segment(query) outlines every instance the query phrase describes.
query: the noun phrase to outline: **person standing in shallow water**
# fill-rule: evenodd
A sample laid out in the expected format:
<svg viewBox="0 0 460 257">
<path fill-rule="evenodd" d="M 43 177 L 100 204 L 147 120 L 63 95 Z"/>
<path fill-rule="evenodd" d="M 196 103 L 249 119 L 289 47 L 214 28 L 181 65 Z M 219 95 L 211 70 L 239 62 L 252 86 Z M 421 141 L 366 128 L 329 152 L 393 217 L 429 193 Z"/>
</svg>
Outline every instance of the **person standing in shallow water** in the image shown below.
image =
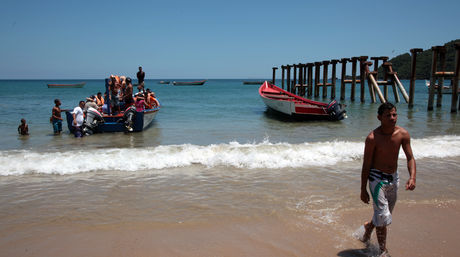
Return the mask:
<svg viewBox="0 0 460 257">
<path fill-rule="evenodd" d="M 25 119 L 21 119 L 21 123 L 18 127 L 18 133 L 21 135 L 29 135 L 28 128 L 28 126 Z"/>
<path fill-rule="evenodd" d="M 408 169 L 410 177 L 406 184 L 406 190 L 414 190 L 416 185 L 416 164 L 411 148 L 409 132 L 402 127 L 396 126 L 397 118 L 397 114 L 396 107 L 390 103 L 384 103 L 379 106 L 377 118 L 382 122 L 379 127 L 370 132 L 365 141 L 364 157 L 361 178 L 361 193 L 360 197 L 363 202 L 369 204 L 370 198 L 367 188 L 368 181 L 373 201 L 374 214 L 371 221 L 364 223 L 365 232 L 360 240 L 367 243 L 370 239 L 373 229 L 376 228 L 377 237 L 381 254 L 381 256 L 387 256 L 388 252 L 386 247 L 387 227 L 392 221 L 392 212 L 396 202 L 399 183 L 399 177 L 397 169 L 399 152 L 401 145 L 406 156 Z"/>
<path fill-rule="evenodd" d="M 60 108 L 61 103 L 59 99 L 55 99 L 54 101 L 55 105 L 52 110 L 51 122 L 53 126 L 53 130 L 55 135 L 59 135 L 61 133 L 62 129 L 62 124 L 63 118 L 62 120 L 61 114 L 62 110 Z"/>
</svg>

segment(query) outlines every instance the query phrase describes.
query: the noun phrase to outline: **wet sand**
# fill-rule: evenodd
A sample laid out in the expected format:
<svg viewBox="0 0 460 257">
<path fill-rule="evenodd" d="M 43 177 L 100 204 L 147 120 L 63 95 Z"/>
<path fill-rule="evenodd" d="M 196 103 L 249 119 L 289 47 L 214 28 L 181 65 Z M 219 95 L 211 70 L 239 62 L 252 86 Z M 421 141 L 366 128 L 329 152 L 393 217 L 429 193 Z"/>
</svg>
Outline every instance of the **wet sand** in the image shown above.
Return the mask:
<svg viewBox="0 0 460 257">
<path fill-rule="evenodd" d="M 317 224 L 293 217 L 289 219 L 269 215 L 265 217 L 253 218 L 224 219 L 218 218 L 203 222 L 187 222 L 170 224 L 125 222 L 114 224 L 84 225 L 65 220 L 50 221 L 42 223 L 16 225 L 0 231 L 0 256 L 374 256 L 377 248 L 375 233 L 373 234 L 371 247 L 367 249 L 351 235 L 371 214 L 371 206 L 361 208 L 346 210 L 341 213 L 339 219 L 333 224 Z M 389 228 L 387 245 L 391 256 L 458 256 L 457 247 L 459 237 L 457 233 L 460 229 L 460 207 L 456 201 L 442 201 L 435 203 L 398 203 L 395 210 L 393 223 Z"/>
</svg>

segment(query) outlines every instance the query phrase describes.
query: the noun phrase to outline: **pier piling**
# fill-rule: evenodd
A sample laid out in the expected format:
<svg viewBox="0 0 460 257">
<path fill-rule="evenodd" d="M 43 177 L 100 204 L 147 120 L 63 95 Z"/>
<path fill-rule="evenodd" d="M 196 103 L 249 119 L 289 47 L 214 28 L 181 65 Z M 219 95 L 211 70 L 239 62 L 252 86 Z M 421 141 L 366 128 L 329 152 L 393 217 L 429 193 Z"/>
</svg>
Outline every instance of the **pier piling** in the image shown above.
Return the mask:
<svg viewBox="0 0 460 257">
<path fill-rule="evenodd" d="M 318 97 L 319 96 L 319 92 L 320 76 L 320 72 L 321 62 L 315 62 L 315 74 L 314 91 L 314 97 Z"/>
<path fill-rule="evenodd" d="M 275 84 L 276 75 L 276 71 L 278 68 L 277 67 L 273 67 L 272 70 L 273 70 L 272 83 L 273 84 Z"/>
<path fill-rule="evenodd" d="M 308 94 L 307 92 L 308 97 L 311 97 L 313 93 L 313 68 L 314 64 L 312 63 L 307 63 L 308 75 L 307 81 L 307 85 L 308 89 L 307 88 Z"/>
<path fill-rule="evenodd" d="M 322 62 L 323 66 L 323 75 L 322 92 L 322 96 L 323 98 L 327 97 L 328 78 L 328 66 L 330 62 L 331 61 L 324 61 Z"/>
<path fill-rule="evenodd" d="M 336 66 L 339 61 L 340 60 L 334 59 L 332 60 L 331 61 L 332 66 L 332 70 L 331 93 L 331 99 L 335 99 L 336 91 Z"/>
<path fill-rule="evenodd" d="M 423 49 L 419 48 L 414 48 L 410 50 L 411 54 L 411 75 L 410 80 L 409 99 L 409 103 L 408 107 L 411 108 L 413 108 L 414 102 L 415 86 L 416 74 L 416 61 L 417 53 L 422 52 L 423 52 Z"/>
<path fill-rule="evenodd" d="M 340 101 L 345 99 L 345 90 L 346 82 L 345 84 L 346 74 L 346 66 L 347 62 L 351 59 L 347 58 L 342 58 L 340 62 L 342 63 L 341 80 Z"/>
</svg>

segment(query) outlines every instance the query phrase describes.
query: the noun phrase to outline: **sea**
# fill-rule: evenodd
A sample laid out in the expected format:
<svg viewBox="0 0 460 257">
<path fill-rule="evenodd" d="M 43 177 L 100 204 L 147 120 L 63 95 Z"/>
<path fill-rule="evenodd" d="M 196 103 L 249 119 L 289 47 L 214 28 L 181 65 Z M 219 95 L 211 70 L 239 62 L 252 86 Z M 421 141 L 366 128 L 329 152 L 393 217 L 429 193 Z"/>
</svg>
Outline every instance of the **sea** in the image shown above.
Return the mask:
<svg viewBox="0 0 460 257">
<path fill-rule="evenodd" d="M 0 236 L 14 235 L 15 240 L 29 240 L 26 232 L 32 229 L 39 234 L 53 225 L 71 226 L 76 224 L 94 227 L 103 224 L 147 223 L 159 227 L 171 224 L 212 224 L 220 222 L 258 220 L 269 217 L 282 223 L 294 222 L 300 228 L 307 223 L 319 230 L 337 226 L 342 211 L 363 207 L 359 197 L 360 178 L 365 138 L 379 123 L 377 116 L 378 103 L 371 103 L 367 89 L 364 104 L 359 101 L 360 92 L 357 86 L 355 102 L 350 100 L 350 85 L 347 86 L 346 99 L 338 102 L 346 105 L 347 118 L 340 121 L 300 121 L 281 116 L 266 107 L 258 94 L 259 85 L 244 85 L 242 79 L 209 79 L 204 86 L 174 86 L 170 84 L 159 84 L 157 80 L 146 80 L 146 87 L 154 91 L 161 104 L 161 108 L 154 121 L 145 131 L 137 133 L 107 133 L 75 138 L 64 123 L 62 135 L 54 135 L 49 119 L 56 97 L 62 101 L 62 109 L 74 109 L 80 100 L 106 90 L 102 80 L 0 80 Z M 428 96 L 424 80 L 416 81 L 414 108 L 409 108 L 401 94 L 401 102 L 396 104 L 390 87 L 388 99 L 396 105 L 398 113 L 398 125 L 409 130 L 414 155 L 417 162 L 417 189 L 413 192 L 401 191 L 398 201 L 414 203 L 435 203 L 453 201 L 460 199 L 460 113 L 450 113 L 451 95 L 443 95 L 442 106 L 427 112 Z M 399 170 L 402 184 L 409 178 L 404 153 L 400 150 Z M 47 88 L 47 83 L 77 83 L 86 81 L 84 88 Z M 17 128 L 23 117 L 29 126 L 29 136 L 18 136 Z M 340 248 L 341 242 L 350 236 L 349 229 L 341 229 L 335 247 Z M 312 98 L 324 102 L 331 102 L 330 91 L 327 97 Z M 336 96 L 340 97 L 340 81 L 338 79 Z M 3 247 L 12 242 L 5 239 L 0 243 Z M 409 81 L 402 80 L 408 93 Z"/>
</svg>

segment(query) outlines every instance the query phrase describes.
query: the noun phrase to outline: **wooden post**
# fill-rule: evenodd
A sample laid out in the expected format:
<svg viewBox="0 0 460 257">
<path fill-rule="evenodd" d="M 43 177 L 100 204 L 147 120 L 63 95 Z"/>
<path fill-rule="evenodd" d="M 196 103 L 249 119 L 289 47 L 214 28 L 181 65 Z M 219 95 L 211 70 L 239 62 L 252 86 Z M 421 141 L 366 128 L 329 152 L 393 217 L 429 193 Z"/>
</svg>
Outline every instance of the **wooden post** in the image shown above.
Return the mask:
<svg viewBox="0 0 460 257">
<path fill-rule="evenodd" d="M 358 57 L 353 57 L 351 58 L 352 64 L 352 80 L 351 97 L 350 96 L 352 102 L 353 101 L 355 100 L 355 94 L 356 82 L 356 78 L 357 66 L 356 68 Z"/>
<path fill-rule="evenodd" d="M 375 79 L 374 75 L 377 76 L 378 72 L 377 73 L 374 68 L 374 71 L 375 72 L 370 72 L 369 67 L 370 66 L 372 65 L 372 62 L 366 62 L 362 65 L 364 65 L 364 70 L 366 74 L 367 80 L 368 78 L 368 83 L 371 100 L 372 104 L 376 102 L 375 91 L 377 91 L 381 94 L 380 89 L 379 91 L 378 85 Z"/>
<path fill-rule="evenodd" d="M 276 67 L 271 68 L 273 69 L 272 84 L 275 85 L 276 85 L 275 81 L 276 75 L 275 77 L 276 73 L 276 70 L 279 68 Z"/>
<path fill-rule="evenodd" d="M 341 61 L 342 65 L 341 78 L 341 88 L 340 99 L 343 100 L 345 99 L 345 92 L 346 86 L 345 82 L 346 74 L 346 68 L 347 62 L 350 60 L 347 58 L 342 58 Z"/>
<path fill-rule="evenodd" d="M 309 63 L 307 64 L 308 72 L 308 76 L 307 80 L 308 88 L 308 97 L 311 97 L 313 93 L 313 68 L 314 64 L 313 63 Z"/>
<path fill-rule="evenodd" d="M 369 83 L 373 88 L 372 92 L 373 91 L 377 92 L 378 95 L 381 102 L 385 104 L 386 100 L 382 94 L 378 86 L 378 84 L 372 73 L 369 70 L 369 65 L 372 65 L 372 62 L 366 62 L 364 68 L 365 71 L 368 77 Z M 372 101 L 375 102 L 375 95 L 374 93 L 370 94 L 373 96 Z M 378 73 L 373 72 L 376 74 Z"/>
<path fill-rule="evenodd" d="M 374 74 L 372 75 L 376 75 L 374 77 L 377 81 L 378 79 L 378 65 L 380 58 L 378 57 L 371 57 L 370 59 L 374 61 L 374 70 L 373 68 Z M 370 63 L 369 66 L 371 66 Z"/>
<path fill-rule="evenodd" d="M 302 96 L 305 96 L 306 92 L 307 80 L 307 64 L 304 64 L 303 67 L 303 79 L 302 92 Z"/>
<path fill-rule="evenodd" d="M 360 88 L 361 90 L 360 95 L 360 99 L 363 104 L 365 101 L 365 81 L 366 75 L 364 64 L 367 61 L 368 57 L 369 56 L 360 56 L 359 60 L 360 66 Z M 371 86 L 372 85 L 369 85 L 369 89 Z"/>
<path fill-rule="evenodd" d="M 452 91 L 451 112 L 455 112 L 457 111 L 456 109 L 458 98 L 458 84 L 460 73 L 460 43 L 456 43 L 455 45 L 456 53 L 455 72 L 454 71 L 455 75 L 452 81 Z M 460 104 L 458 108 L 460 109 Z"/>
<path fill-rule="evenodd" d="M 392 76 L 391 81 L 392 81 L 392 85 L 394 96 L 395 102 L 399 103 L 400 102 L 400 98 L 396 87 L 397 83 L 396 78 L 395 76 Z M 393 71 L 394 75 L 396 75 L 395 71 L 394 73 Z"/>
<path fill-rule="evenodd" d="M 340 60 L 334 59 L 332 61 L 331 59 L 332 66 L 332 70 L 331 93 L 331 99 L 335 99 L 336 95 L 336 66 L 339 61 Z"/>
<path fill-rule="evenodd" d="M 437 90 L 437 107 L 441 107 L 442 105 L 442 92 L 444 81 L 444 77 L 440 76 L 438 79 L 439 82 Z M 446 54 L 446 50 L 444 46 L 440 48 L 439 49 L 439 55 L 440 67 L 441 71 L 445 71 L 446 69 L 446 60 L 445 56 Z"/>
<path fill-rule="evenodd" d="M 303 80 L 303 66 L 300 62 L 298 65 L 299 69 L 299 84 L 298 82 L 299 86 L 297 90 L 296 90 L 298 95 L 301 95 L 302 94 Z"/>
<path fill-rule="evenodd" d="M 434 46 L 436 47 L 432 47 L 433 54 L 432 57 L 432 63 L 430 79 L 429 95 L 428 100 L 428 105 L 427 109 L 428 111 L 433 110 L 433 106 L 435 89 L 436 79 L 435 74 L 437 70 L 437 66 L 438 48 L 440 46 Z"/>
<path fill-rule="evenodd" d="M 285 81 L 284 83 L 285 75 L 285 68 L 286 68 L 285 66 L 281 66 L 282 75 L 281 76 L 281 81 L 283 91 L 284 89 L 284 85 Z"/>
<path fill-rule="evenodd" d="M 291 67 L 292 66 L 288 65 L 285 67 L 287 68 L 287 72 L 286 91 L 290 92 L 291 81 L 290 77 Z"/>
<path fill-rule="evenodd" d="M 413 108 L 414 104 L 415 87 L 416 73 L 416 61 L 417 53 L 419 52 L 423 52 L 423 49 L 419 48 L 415 48 L 410 50 L 411 54 L 411 75 L 410 80 L 409 99 L 409 108 Z"/>
<path fill-rule="evenodd" d="M 331 61 L 324 61 L 322 62 L 323 66 L 323 83 L 322 98 L 327 97 L 327 93 L 328 75 L 328 66 L 330 62 Z"/>
<path fill-rule="evenodd" d="M 314 93 L 314 97 L 318 97 L 319 95 L 319 89 L 320 73 L 321 62 L 315 62 L 315 74 Z"/>
<path fill-rule="evenodd" d="M 295 63 L 293 66 L 293 84 L 290 91 L 291 93 L 295 93 L 297 81 L 297 66 Z"/>
</svg>

